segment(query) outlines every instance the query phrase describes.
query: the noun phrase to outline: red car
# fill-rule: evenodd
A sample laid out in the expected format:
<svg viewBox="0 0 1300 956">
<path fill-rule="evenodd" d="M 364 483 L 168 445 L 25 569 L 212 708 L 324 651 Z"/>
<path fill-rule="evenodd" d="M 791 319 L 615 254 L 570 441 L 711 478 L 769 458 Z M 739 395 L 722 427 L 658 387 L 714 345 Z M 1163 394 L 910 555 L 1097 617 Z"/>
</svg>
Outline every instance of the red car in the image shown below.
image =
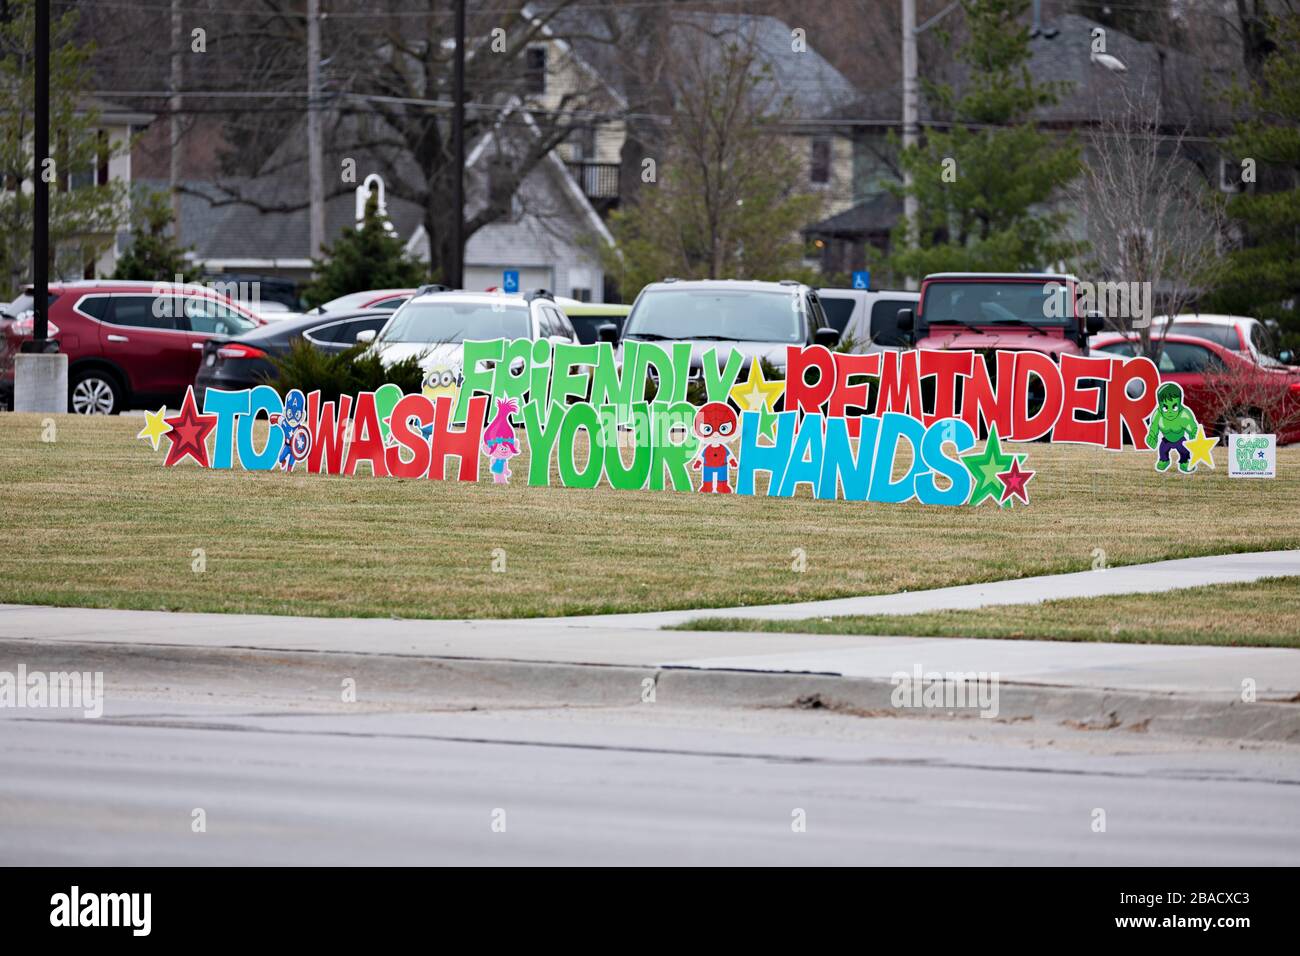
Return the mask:
<svg viewBox="0 0 1300 956">
<path fill-rule="evenodd" d="M 1162 382 L 1175 382 L 1182 386 L 1185 402 L 1208 432 L 1220 435 L 1258 432 L 1275 433 L 1279 444 L 1300 441 L 1300 368 L 1259 365 L 1252 359 L 1252 353 L 1235 351 L 1196 336 L 1169 334 L 1161 339 L 1157 333 L 1152 345 L 1159 354 L 1156 360 Z M 1140 354 L 1138 341 L 1116 334 L 1096 336 L 1093 343 L 1094 352 L 1107 352 L 1128 357 Z"/>
<path fill-rule="evenodd" d="M 127 408 L 179 400 L 196 375 L 206 341 L 243 334 L 265 322 L 215 292 L 198 285 L 107 280 L 50 283 L 49 332 L 69 359 L 69 410 L 81 414 L 112 414 Z M 30 288 L 0 311 L 0 394 L 12 408 L 13 388 L 13 356 L 33 333 L 33 296 Z"/>
</svg>

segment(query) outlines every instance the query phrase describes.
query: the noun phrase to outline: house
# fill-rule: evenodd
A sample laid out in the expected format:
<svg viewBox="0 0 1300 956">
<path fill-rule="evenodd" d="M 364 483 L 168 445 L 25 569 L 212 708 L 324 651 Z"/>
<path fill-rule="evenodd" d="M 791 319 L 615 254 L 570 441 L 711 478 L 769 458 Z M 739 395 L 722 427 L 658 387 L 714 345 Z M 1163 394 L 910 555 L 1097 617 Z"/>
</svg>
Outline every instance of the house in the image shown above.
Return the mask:
<svg viewBox="0 0 1300 956">
<path fill-rule="evenodd" d="M 56 252 L 55 277 L 62 279 L 85 279 L 111 276 L 115 270 L 118 258 L 130 244 L 130 197 L 132 178 L 131 142 L 137 131 L 153 122 L 154 114 L 130 109 L 95 97 L 81 97 L 78 101 L 78 114 L 95 114 L 94 130 L 99 142 L 99 160 L 94 168 L 60 171 L 57 183 L 51 187 L 56 190 L 68 191 L 90 186 L 102 186 L 111 183 L 121 183 L 129 200 L 119 215 L 119 227 L 111 233 L 97 233 L 81 237 L 82 246 L 73 249 L 74 243 L 65 243 Z"/>
<path fill-rule="evenodd" d="M 859 90 L 808 43 L 802 33 L 773 16 L 672 10 L 667 16 L 665 43 L 671 54 L 718 59 L 727 44 L 740 44 L 755 52 L 758 64 L 769 73 L 759 88 L 761 96 L 775 103 L 787 100 L 795 117 L 822 117 L 853 102 Z M 619 38 L 638 35 L 637 11 L 611 8 L 594 18 L 579 10 L 565 10 L 555 17 L 556 31 L 572 37 L 571 41 L 552 40 L 536 54 L 538 64 L 555 64 L 542 82 L 551 83 L 557 98 L 581 78 L 597 77 L 627 110 L 642 111 L 645 80 Z M 854 202 L 854 140 L 841 123 L 816 121 L 791 123 L 786 132 L 804 163 L 800 182 L 793 185 L 825 195 L 824 211 L 832 215 L 848 209 Z M 627 125 L 622 119 L 598 123 L 559 149 L 584 190 L 603 212 L 619 203 L 620 169 L 626 166 Z M 641 157 L 630 157 L 634 173 Z"/>
<path fill-rule="evenodd" d="M 1149 116 L 1159 115 L 1162 131 L 1188 134 L 1176 159 L 1186 162 L 1191 173 L 1217 184 L 1222 160 L 1211 141 L 1229 128 L 1233 117 L 1206 87 L 1204 70 L 1190 55 L 1128 36 L 1112 28 L 1105 31 L 1106 52 L 1125 66 L 1122 72 L 1108 68 L 1093 57 L 1094 31 L 1103 27 L 1082 15 L 1062 14 L 1053 23 L 1060 31 L 1052 38 L 1041 36 L 1030 40 L 1031 58 L 1027 67 L 1036 82 L 1063 82 L 1066 87 L 1057 104 L 1035 110 L 1033 118 L 1043 128 L 1082 133 L 1097 125 L 1126 98 L 1149 105 Z M 817 248 L 821 267 L 826 273 L 844 273 L 867 266 L 870 250 L 888 251 L 891 235 L 902 214 L 902 204 L 895 193 L 902 179 L 897 160 L 897 143 L 901 133 L 901 83 L 863 96 L 847 107 L 829 112 L 826 121 L 852 127 L 854 202 L 849 211 L 828 217 L 804 230 L 809 244 Z M 939 123 L 922 96 L 919 110 L 922 129 Z M 962 65 L 953 61 L 949 75 L 930 79 L 945 80 L 960 89 Z M 1089 224 L 1076 217 L 1071 226 L 1077 239 L 1091 239 Z"/>
</svg>

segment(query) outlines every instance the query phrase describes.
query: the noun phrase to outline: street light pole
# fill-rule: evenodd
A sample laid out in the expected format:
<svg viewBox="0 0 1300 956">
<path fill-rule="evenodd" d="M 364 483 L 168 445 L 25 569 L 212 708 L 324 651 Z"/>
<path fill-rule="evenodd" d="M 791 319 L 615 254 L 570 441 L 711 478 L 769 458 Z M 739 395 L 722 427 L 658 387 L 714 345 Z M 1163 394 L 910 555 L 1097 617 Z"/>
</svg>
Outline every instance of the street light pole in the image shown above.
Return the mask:
<svg viewBox="0 0 1300 956">
<path fill-rule="evenodd" d="M 443 279 L 452 289 L 463 288 L 463 235 L 464 201 L 463 183 L 465 154 L 463 130 L 465 117 L 464 100 L 465 45 L 466 23 L 465 0 L 457 0 L 455 14 L 455 52 L 453 84 L 452 137 L 454 171 L 452 205 L 450 274 Z"/>
<path fill-rule="evenodd" d="M 47 352 L 48 324 L 49 247 L 48 236 L 49 201 L 46 161 L 49 155 L 49 63 L 50 49 L 48 0 L 37 0 L 35 7 L 35 101 L 34 114 L 33 273 L 34 322 L 31 352 Z"/>
</svg>

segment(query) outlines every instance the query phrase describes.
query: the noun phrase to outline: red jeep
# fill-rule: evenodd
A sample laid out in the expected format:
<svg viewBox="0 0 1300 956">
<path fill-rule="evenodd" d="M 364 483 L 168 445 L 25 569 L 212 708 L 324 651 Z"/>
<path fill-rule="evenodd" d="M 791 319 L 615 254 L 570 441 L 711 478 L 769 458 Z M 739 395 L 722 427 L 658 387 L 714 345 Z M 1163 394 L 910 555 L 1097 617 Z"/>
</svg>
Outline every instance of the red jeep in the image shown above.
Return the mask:
<svg viewBox="0 0 1300 956">
<path fill-rule="evenodd" d="M 1058 358 L 1062 353 L 1088 354 L 1088 336 L 1101 331 L 1104 322 L 1099 314 L 1084 316 L 1078 310 L 1078 278 L 1069 274 L 981 273 L 940 273 L 927 276 L 922 283 L 918 307 L 913 317 L 908 309 L 900 311 L 899 329 L 914 331 L 915 349 L 972 350 L 987 353 L 1003 350 L 1038 351 Z"/>
<path fill-rule="evenodd" d="M 133 406 L 178 401 L 195 378 L 206 340 L 238 335 L 264 324 L 263 320 L 203 286 L 112 280 L 88 280 L 72 282 L 52 282 L 49 287 L 49 334 L 69 357 L 69 411 L 84 414 L 111 414 Z M 13 407 L 13 356 L 33 334 L 34 300 L 30 286 L 13 302 L 0 308 L 0 397 Z"/>
</svg>

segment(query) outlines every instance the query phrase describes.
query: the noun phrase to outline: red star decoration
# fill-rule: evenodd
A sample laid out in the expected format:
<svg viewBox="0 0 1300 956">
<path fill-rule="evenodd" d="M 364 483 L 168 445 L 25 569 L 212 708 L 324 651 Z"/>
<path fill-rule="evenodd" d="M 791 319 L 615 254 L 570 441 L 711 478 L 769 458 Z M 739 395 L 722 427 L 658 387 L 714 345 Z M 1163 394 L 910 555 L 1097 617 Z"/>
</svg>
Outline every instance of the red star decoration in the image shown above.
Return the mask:
<svg viewBox="0 0 1300 956">
<path fill-rule="evenodd" d="M 202 467 L 210 467 L 206 442 L 208 436 L 217 425 L 217 415 L 199 415 L 191 386 L 187 391 L 178 416 L 164 419 L 172 428 L 166 435 L 171 443 L 164 465 L 173 466 L 188 456 L 192 458 Z"/>
<path fill-rule="evenodd" d="M 997 474 L 997 478 L 1003 483 L 1004 490 L 999 501 L 1005 502 L 1011 497 L 1019 497 L 1025 504 L 1029 503 L 1027 488 L 1028 481 L 1034 477 L 1035 472 L 1021 469 L 1020 465 L 1022 457 L 1013 459 L 1010 471 Z"/>
</svg>

